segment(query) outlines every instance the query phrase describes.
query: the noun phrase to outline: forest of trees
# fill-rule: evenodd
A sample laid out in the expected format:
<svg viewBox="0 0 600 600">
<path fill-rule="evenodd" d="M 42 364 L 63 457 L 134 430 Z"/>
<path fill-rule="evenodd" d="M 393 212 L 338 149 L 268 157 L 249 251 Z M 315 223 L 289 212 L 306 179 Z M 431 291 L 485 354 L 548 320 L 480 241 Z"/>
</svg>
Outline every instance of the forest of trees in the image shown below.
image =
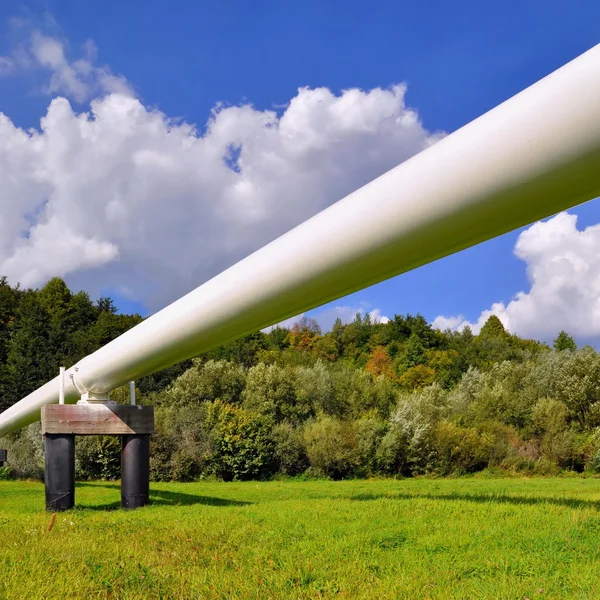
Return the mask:
<svg viewBox="0 0 600 600">
<path fill-rule="evenodd" d="M 136 383 L 139 402 L 155 405 L 156 433 L 152 436 L 151 467 L 154 480 L 191 480 L 207 477 L 234 479 L 263 479 L 280 476 L 345 478 L 349 477 L 465 474 L 483 470 L 511 473 L 552 474 L 562 471 L 600 472 L 600 355 L 591 346 L 580 349 L 566 332 L 559 332 L 553 346 L 511 335 L 493 315 L 476 336 L 470 330 L 441 332 L 432 328 L 422 316 L 397 315 L 387 323 L 373 323 L 368 315 L 358 314 L 349 325 L 337 320 L 331 331 L 324 334 L 314 320 L 303 318 L 290 329 L 279 328 L 252 334 Z M 40 290 L 21 290 L 0 279 L 0 409 L 4 409 L 57 374 L 60 365 L 68 366 L 141 321 L 140 315 L 120 315 L 109 297 L 93 302 L 85 292 L 72 293 L 61 279 L 55 278 Z M 120 460 L 118 438 L 90 437 L 77 439 L 77 476 L 81 479 L 118 479 Z M 0 476 L 43 477 L 43 445 L 38 424 L 4 438 L 1 444 L 9 449 L 9 463 Z M 118 401 L 127 402 L 127 389 L 118 389 L 111 396 Z"/>
</svg>

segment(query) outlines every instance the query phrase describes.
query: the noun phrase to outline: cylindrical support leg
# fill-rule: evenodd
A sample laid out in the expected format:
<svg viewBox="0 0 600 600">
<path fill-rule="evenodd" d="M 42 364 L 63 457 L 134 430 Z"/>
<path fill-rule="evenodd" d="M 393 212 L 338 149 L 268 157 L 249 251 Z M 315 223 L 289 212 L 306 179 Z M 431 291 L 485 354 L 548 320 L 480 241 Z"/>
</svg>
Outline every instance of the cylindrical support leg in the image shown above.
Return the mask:
<svg viewBox="0 0 600 600">
<path fill-rule="evenodd" d="M 67 510 L 74 507 L 75 499 L 75 436 L 71 434 L 45 434 L 45 484 L 46 510 L 53 512 Z"/>
<path fill-rule="evenodd" d="M 149 501 L 149 435 L 145 434 L 122 435 L 121 468 L 121 502 L 122 508 L 136 508 L 147 505 Z"/>
</svg>

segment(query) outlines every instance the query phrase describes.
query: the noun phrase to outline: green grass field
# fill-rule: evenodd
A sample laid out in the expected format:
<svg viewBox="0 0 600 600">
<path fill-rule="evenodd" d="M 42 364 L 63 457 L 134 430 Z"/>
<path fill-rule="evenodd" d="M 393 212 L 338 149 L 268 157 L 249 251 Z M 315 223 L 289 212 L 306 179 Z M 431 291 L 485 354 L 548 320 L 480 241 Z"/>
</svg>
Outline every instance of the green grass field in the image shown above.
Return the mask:
<svg viewBox="0 0 600 600">
<path fill-rule="evenodd" d="M 57 515 L 54 526 L 48 531 L 51 516 L 43 511 L 44 490 L 40 483 L 0 482 L 0 599 L 107 598 L 134 599 L 239 598 L 508 598 L 600 598 L 600 479 L 483 479 L 315 482 L 152 484 L 152 506 L 130 512 L 120 511 L 118 484 L 80 484 L 77 488 L 77 509 Z"/>
</svg>

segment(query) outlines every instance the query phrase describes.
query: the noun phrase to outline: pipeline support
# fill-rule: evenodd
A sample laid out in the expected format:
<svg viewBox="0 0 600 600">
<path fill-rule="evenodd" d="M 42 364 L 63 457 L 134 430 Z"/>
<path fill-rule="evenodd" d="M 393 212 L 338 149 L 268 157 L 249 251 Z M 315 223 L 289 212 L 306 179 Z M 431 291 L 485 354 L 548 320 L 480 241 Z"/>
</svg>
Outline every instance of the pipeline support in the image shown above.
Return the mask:
<svg viewBox="0 0 600 600">
<path fill-rule="evenodd" d="M 127 509 L 132 509 L 144 506 L 149 503 L 149 435 L 123 435 L 121 449 L 121 507 Z"/>
<path fill-rule="evenodd" d="M 138 508 L 149 503 L 149 439 L 154 430 L 154 407 L 135 405 L 97 404 L 86 403 L 77 405 L 57 404 L 47 405 L 42 408 L 42 431 L 45 440 L 46 492 L 46 510 L 53 512 L 67 510 L 75 506 L 75 435 L 119 435 L 122 440 L 121 465 L 121 504 L 123 508 Z"/>
<path fill-rule="evenodd" d="M 45 433 L 44 437 L 45 445 L 45 487 L 46 509 L 50 512 L 58 512 L 73 508 L 75 500 L 75 434 L 59 434 Z"/>
</svg>

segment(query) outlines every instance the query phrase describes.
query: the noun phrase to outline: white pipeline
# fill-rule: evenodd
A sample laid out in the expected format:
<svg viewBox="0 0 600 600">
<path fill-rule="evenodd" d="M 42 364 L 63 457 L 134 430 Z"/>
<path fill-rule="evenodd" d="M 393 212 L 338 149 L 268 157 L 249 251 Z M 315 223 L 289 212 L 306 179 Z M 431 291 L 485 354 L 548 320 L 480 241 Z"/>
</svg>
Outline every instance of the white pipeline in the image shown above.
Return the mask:
<svg viewBox="0 0 600 600">
<path fill-rule="evenodd" d="M 65 402 L 75 402 L 83 392 L 101 394 L 241 336 L 514 229 L 600 195 L 600 46 L 595 47 L 559 70 L 285 234 L 148 319 L 67 370 L 65 385 Z M 41 405 L 58 401 L 59 385 L 58 377 L 0 414 L 0 435 L 39 419 Z"/>
</svg>

